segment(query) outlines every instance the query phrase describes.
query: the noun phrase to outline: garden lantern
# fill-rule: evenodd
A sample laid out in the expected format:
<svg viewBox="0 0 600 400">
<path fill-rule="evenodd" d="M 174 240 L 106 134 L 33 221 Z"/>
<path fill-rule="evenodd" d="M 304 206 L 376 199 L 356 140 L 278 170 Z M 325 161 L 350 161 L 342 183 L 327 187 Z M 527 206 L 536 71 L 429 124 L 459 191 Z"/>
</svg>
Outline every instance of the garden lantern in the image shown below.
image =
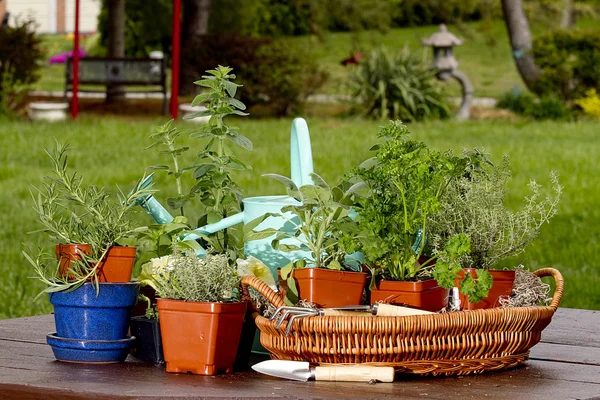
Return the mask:
<svg viewBox="0 0 600 400">
<path fill-rule="evenodd" d="M 461 85 L 463 92 L 462 101 L 459 110 L 457 111 L 456 118 L 462 120 L 469 118 L 470 110 L 470 106 L 473 94 L 473 88 L 467 77 L 457 69 L 458 63 L 454 56 L 453 47 L 461 45 L 464 42 L 448 31 L 445 24 L 441 24 L 438 31 L 428 38 L 422 40 L 422 45 L 433 47 L 433 56 L 432 67 L 438 71 L 436 77 L 443 81 L 453 78 L 457 79 Z"/>
</svg>

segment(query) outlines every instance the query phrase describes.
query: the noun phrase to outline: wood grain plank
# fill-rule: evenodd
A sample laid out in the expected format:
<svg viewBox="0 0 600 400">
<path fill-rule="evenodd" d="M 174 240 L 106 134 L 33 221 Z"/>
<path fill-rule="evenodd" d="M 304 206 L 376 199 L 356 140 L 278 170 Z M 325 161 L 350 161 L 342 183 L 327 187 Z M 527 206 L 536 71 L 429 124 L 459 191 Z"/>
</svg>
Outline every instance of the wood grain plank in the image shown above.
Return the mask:
<svg viewBox="0 0 600 400">
<path fill-rule="evenodd" d="M 539 343 L 531 349 L 530 356 L 531 359 L 540 360 L 592 365 L 600 366 L 600 348 L 594 347 L 586 347 L 548 343 Z"/>
<path fill-rule="evenodd" d="M 559 308 L 555 314 L 549 326 L 542 332 L 542 342 L 589 347 L 600 347 L 600 311 Z"/>
</svg>

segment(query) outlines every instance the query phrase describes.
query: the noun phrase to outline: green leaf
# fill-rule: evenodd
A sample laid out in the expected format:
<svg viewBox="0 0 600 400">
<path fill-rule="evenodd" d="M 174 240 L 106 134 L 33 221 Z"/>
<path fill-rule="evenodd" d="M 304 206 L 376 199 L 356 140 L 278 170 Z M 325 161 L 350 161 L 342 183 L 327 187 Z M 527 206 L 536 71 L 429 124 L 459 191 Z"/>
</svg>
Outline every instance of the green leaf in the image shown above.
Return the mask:
<svg viewBox="0 0 600 400">
<path fill-rule="evenodd" d="M 216 165 L 212 164 L 204 163 L 206 164 L 200 164 L 193 173 L 192 175 L 194 179 L 198 179 L 202 177 L 208 172 L 214 169 Z"/>
<path fill-rule="evenodd" d="M 226 80 L 224 80 L 223 83 L 227 92 L 228 93 L 230 97 L 234 97 L 236 95 L 237 91 L 237 88 L 241 85 L 238 85 L 230 81 Z"/>
<path fill-rule="evenodd" d="M 290 178 L 277 174 L 264 174 L 261 176 L 274 179 L 284 184 L 288 189 L 289 190 L 294 191 L 298 191 L 298 187 L 296 185 Z"/>
<path fill-rule="evenodd" d="M 278 230 L 273 228 L 269 228 L 259 231 L 253 231 L 249 232 L 245 235 L 244 240 L 247 241 L 261 240 L 266 239 L 274 235 L 278 232 Z"/>
<path fill-rule="evenodd" d="M 328 190 L 319 186 L 313 185 L 305 185 L 300 188 L 300 191 L 304 197 L 304 198 L 316 200 L 319 204 L 324 204 L 330 200 L 331 200 L 332 196 L 331 192 Z"/>
<path fill-rule="evenodd" d="M 237 99 L 232 97 L 225 100 L 229 103 L 229 104 L 241 110 L 245 110 L 246 108 L 246 106 L 242 102 Z"/>
<path fill-rule="evenodd" d="M 311 173 L 310 176 L 315 185 L 329 190 L 330 188 L 328 184 L 326 183 L 322 177 L 315 173 Z"/>
<path fill-rule="evenodd" d="M 198 95 L 197 95 L 192 102 L 191 105 L 193 107 L 206 102 L 210 98 L 211 94 L 212 93 L 202 93 Z"/>
<path fill-rule="evenodd" d="M 265 214 L 267 215 L 260 216 L 252 220 L 245 224 L 244 225 L 243 229 L 244 235 L 255 230 L 265 219 L 269 217 L 269 214 Z"/>
<path fill-rule="evenodd" d="M 169 170 L 169 166 L 165 165 L 158 165 L 156 166 L 150 166 L 145 169 L 149 170 Z"/>
<path fill-rule="evenodd" d="M 246 137 L 240 134 L 236 134 L 238 135 L 227 135 L 227 138 L 233 142 L 246 149 L 247 150 L 251 151 L 253 148 L 252 142 Z"/>
<path fill-rule="evenodd" d="M 188 120 L 193 119 L 199 117 L 210 116 L 212 115 L 212 111 L 210 110 L 204 110 L 196 112 L 187 115 L 183 117 L 184 120 Z"/>
<path fill-rule="evenodd" d="M 298 288 L 297 288 L 295 279 L 292 277 L 290 277 L 286 280 L 288 288 L 286 292 L 286 297 L 291 303 L 295 305 L 298 303 L 299 299 L 299 293 Z"/>
<path fill-rule="evenodd" d="M 327 266 L 328 269 L 334 270 L 338 270 L 338 271 L 342 269 L 342 267 L 338 260 L 332 260 Z"/>
<path fill-rule="evenodd" d="M 295 245 L 281 244 L 279 244 L 278 249 L 284 252 L 289 252 L 302 250 L 299 246 Z"/>
<path fill-rule="evenodd" d="M 280 269 L 280 272 L 282 280 L 287 280 L 289 276 L 290 276 L 294 266 L 293 267 L 293 263 L 290 262 L 290 263 Z"/>
</svg>

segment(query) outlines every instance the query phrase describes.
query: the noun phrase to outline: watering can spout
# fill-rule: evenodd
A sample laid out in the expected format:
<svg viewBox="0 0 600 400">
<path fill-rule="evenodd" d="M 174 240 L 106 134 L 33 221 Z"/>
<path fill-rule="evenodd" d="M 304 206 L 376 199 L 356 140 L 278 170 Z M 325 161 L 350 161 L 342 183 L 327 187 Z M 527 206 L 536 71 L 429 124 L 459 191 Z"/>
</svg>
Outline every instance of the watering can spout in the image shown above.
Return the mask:
<svg viewBox="0 0 600 400">
<path fill-rule="evenodd" d="M 297 187 L 314 184 L 310 175 L 314 172 L 310 137 L 308 127 L 306 121 L 302 118 L 297 118 L 293 120 L 291 130 L 290 156 L 291 166 L 291 178 Z"/>
</svg>

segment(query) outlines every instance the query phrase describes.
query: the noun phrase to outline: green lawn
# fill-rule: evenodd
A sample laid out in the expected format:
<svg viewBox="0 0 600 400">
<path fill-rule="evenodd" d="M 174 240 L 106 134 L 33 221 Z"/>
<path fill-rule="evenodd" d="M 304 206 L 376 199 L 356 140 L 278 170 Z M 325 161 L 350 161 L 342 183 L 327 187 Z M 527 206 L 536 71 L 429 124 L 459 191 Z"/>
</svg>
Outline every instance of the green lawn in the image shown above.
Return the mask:
<svg viewBox="0 0 600 400">
<path fill-rule="evenodd" d="M 596 161 L 600 155 L 600 143 L 597 139 L 598 125 L 590 122 L 567 123 L 489 122 L 474 122 L 462 123 L 449 121 L 415 124 L 411 126 L 414 136 L 437 148 L 485 147 L 498 160 L 502 154 L 508 154 L 512 160 L 514 179 L 510 188 L 510 203 L 514 205 L 527 194 L 525 185 L 531 177 L 543 184 L 548 184 L 548 171 L 557 170 L 565 188 L 559 214 L 550 225 L 544 227 L 540 237 L 518 261 L 533 269 L 546 266 L 558 267 L 566 277 L 566 289 L 563 306 L 600 309 L 600 267 L 596 261 L 600 256 L 600 212 L 597 206 L 600 202 L 600 179 L 597 174 Z M 33 273 L 21 255 L 22 242 L 35 240 L 26 233 L 37 228 L 29 196 L 29 188 L 48 173 L 49 163 L 42 149 L 52 147 L 54 139 L 72 143 L 71 163 L 89 182 L 112 187 L 117 184 L 125 189 L 130 187 L 143 172 L 146 166 L 163 162 L 155 152 L 141 150 L 149 143 L 148 136 L 162 119 L 125 120 L 118 117 L 96 118 L 83 116 L 79 121 L 53 124 L 22 122 L 1 122 L 0 199 L 4 209 L 0 218 L 0 319 L 49 312 L 50 308 L 45 299 L 32 304 L 33 298 L 41 288 L 39 282 L 29 278 Z M 368 156 L 368 147 L 374 142 L 378 123 L 357 119 L 329 119 L 309 118 L 315 170 L 330 181 L 334 181 L 346 170 L 354 166 Z M 289 137 L 290 119 L 253 120 L 247 119 L 238 121 L 242 132 L 253 140 L 256 150 L 240 154 L 255 168 L 253 172 L 240 175 L 239 180 L 248 195 L 283 193 L 280 185 L 259 175 L 269 172 L 289 175 Z M 174 186 L 164 175 L 156 174 L 157 187 L 164 191 L 156 196 L 163 201 L 167 193 L 173 193 Z M 200 147 L 200 142 L 187 139 L 194 150 Z M 147 216 L 139 214 L 140 223 L 149 222 Z"/>
</svg>

